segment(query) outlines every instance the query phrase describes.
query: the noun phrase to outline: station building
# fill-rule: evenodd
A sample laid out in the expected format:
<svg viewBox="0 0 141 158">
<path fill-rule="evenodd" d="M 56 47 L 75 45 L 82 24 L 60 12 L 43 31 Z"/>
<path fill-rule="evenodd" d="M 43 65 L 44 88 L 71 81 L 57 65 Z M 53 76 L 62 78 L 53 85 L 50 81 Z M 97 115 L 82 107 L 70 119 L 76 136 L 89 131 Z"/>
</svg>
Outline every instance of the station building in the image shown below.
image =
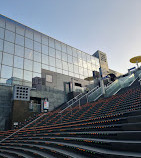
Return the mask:
<svg viewBox="0 0 141 158">
<path fill-rule="evenodd" d="M 100 51 L 96 52 L 92 55 L 75 48 L 37 31 L 6 17 L 0 14 L 0 118 L 1 126 L 0 124 L 2 130 L 6 128 L 5 125 L 9 123 L 9 118 L 17 116 L 18 119 L 22 113 L 27 113 L 29 104 L 32 100 L 32 103 L 40 106 L 42 99 L 48 98 L 50 105 L 50 110 L 52 110 L 56 107 L 60 105 L 79 93 L 85 91 L 86 87 L 91 88 L 97 85 L 98 81 L 99 80 L 93 78 L 93 76 L 94 72 L 99 72 L 100 66 L 103 70 L 103 76 L 106 75 L 112 71 L 119 77 L 120 73 L 113 71 L 108 68 L 108 64 L 106 54 Z M 25 87 L 30 87 L 30 99 L 26 102 L 13 99 L 13 95 L 14 85 L 17 85 Z M 35 111 L 39 108 L 37 105 Z M 90 77 L 94 79 L 89 80 Z"/>
</svg>

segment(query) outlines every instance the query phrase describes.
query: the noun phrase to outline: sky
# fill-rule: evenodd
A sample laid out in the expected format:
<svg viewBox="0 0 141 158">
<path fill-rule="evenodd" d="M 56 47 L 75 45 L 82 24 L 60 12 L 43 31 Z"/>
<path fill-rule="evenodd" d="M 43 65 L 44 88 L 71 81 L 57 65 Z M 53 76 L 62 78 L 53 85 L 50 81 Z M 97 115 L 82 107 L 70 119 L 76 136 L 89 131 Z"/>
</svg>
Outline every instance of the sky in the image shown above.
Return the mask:
<svg viewBox="0 0 141 158">
<path fill-rule="evenodd" d="M 108 61 L 109 68 L 117 71 L 122 73 L 126 73 L 128 69 L 135 66 L 135 64 L 131 64 L 129 61 L 132 57 L 141 55 L 141 0 L 0 0 L 0 14 L 4 15 L 8 17 L 54 38 L 69 45 L 81 50 L 91 55 L 98 50 L 106 53 Z"/>
</svg>

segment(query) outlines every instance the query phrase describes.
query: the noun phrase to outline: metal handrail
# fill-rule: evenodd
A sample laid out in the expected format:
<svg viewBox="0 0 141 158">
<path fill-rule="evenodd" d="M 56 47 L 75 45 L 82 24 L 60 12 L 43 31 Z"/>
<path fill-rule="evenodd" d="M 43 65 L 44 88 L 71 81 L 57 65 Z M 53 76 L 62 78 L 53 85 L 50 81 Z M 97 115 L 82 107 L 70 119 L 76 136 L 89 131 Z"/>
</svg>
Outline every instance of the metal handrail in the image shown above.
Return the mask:
<svg viewBox="0 0 141 158">
<path fill-rule="evenodd" d="M 85 94 L 83 96 L 76 100 L 71 104 L 61 111 L 58 113 L 61 113 L 65 110 L 70 107 L 78 101 L 79 101 L 86 96 L 88 96 L 90 92 L 91 93 L 93 91 L 98 89 L 98 86 L 92 89 L 92 90 Z"/>
</svg>

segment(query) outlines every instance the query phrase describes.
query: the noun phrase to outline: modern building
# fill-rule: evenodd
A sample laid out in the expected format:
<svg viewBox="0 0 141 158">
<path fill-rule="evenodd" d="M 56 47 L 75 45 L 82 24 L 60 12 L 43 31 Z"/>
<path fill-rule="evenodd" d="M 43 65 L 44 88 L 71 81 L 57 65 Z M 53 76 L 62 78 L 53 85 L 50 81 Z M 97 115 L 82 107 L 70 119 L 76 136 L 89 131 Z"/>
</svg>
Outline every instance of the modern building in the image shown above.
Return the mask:
<svg viewBox="0 0 141 158">
<path fill-rule="evenodd" d="M 0 14 L 0 77 L 1 89 L 3 86 L 3 84 L 9 85 L 10 91 L 7 92 L 7 94 L 12 93 L 12 85 L 19 85 L 28 86 L 34 88 L 31 92 L 31 99 L 34 101 L 39 101 L 38 103 L 40 104 L 42 98 L 48 98 L 50 103 L 50 110 L 68 100 L 67 94 L 73 91 L 78 92 L 82 91 L 90 84 L 94 86 L 95 81 L 89 81 L 86 79 L 93 76 L 93 71 L 99 72 L 99 67 L 104 65 L 102 60 L 106 60 L 106 67 L 108 69 L 107 58 L 99 58 L 98 53 L 95 53 L 93 56 L 89 54 L 64 43 L 37 31 L 17 22 L 6 17 Z M 1 102 L 0 107 L 5 103 Z M 18 107 L 21 107 L 20 102 Z M 0 92 L 0 96 L 2 95 Z"/>
</svg>

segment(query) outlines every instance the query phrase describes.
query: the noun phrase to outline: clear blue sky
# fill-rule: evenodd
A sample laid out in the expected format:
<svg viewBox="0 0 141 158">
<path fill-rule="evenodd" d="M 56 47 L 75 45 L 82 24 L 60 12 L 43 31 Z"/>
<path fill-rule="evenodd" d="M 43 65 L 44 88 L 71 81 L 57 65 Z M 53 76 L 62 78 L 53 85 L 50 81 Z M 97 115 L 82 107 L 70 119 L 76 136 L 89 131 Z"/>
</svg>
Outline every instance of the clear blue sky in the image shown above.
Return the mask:
<svg viewBox="0 0 141 158">
<path fill-rule="evenodd" d="M 107 53 L 108 61 L 110 68 L 123 73 L 127 72 L 127 69 L 135 65 L 129 63 L 129 59 L 134 56 L 141 55 L 141 0 L 0 0 L 0 13 L 11 18 L 32 28 L 48 35 L 88 53 L 93 54 L 96 50 L 100 50 Z"/>
</svg>

